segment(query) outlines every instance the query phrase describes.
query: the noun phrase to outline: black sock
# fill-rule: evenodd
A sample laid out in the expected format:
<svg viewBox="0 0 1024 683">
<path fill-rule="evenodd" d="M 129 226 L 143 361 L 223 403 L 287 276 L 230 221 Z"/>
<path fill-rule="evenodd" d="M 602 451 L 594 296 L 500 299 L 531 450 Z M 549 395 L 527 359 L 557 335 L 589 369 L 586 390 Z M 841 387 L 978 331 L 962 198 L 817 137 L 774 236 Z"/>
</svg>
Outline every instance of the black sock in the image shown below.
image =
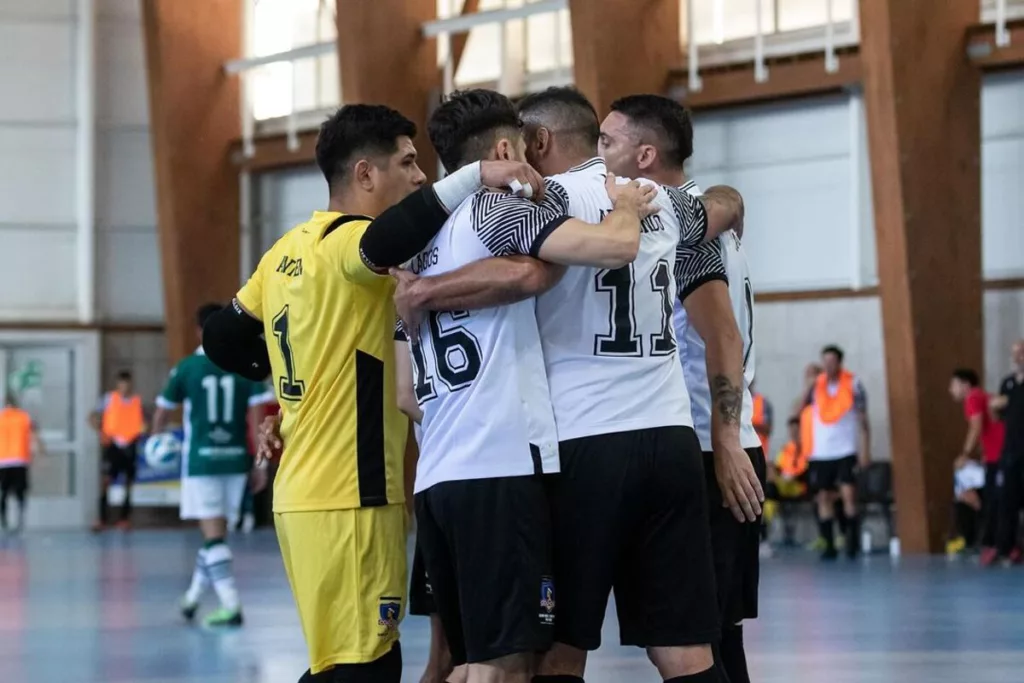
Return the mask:
<svg viewBox="0 0 1024 683">
<path fill-rule="evenodd" d="M 103 488 L 99 501 L 99 520 L 101 524 L 106 524 L 108 521 L 108 502 L 107 487 L 101 484 Z"/>
<path fill-rule="evenodd" d="M 833 525 L 833 519 L 819 519 L 819 533 L 821 537 L 825 542 L 826 550 L 831 551 L 835 551 L 835 545 Z"/>
<path fill-rule="evenodd" d="M 967 547 L 973 547 L 976 540 L 976 522 L 977 514 L 975 510 L 965 503 L 958 501 L 955 505 L 957 525 L 957 529 L 959 534 L 965 541 Z"/>
<path fill-rule="evenodd" d="M 532 679 L 532 683 L 585 683 L 583 678 L 569 675 L 535 675 Z"/>
<path fill-rule="evenodd" d="M 750 683 L 743 641 L 743 626 L 738 624 L 724 628 L 720 645 L 721 662 L 730 683 Z"/>
<path fill-rule="evenodd" d="M 846 546 L 845 550 L 848 557 L 855 557 L 859 553 L 860 547 L 860 520 L 859 516 L 848 516 L 846 535 Z"/>
<path fill-rule="evenodd" d="M 665 680 L 664 683 L 723 683 L 724 679 L 716 665 L 699 673 L 684 676 L 680 676 Z"/>
</svg>

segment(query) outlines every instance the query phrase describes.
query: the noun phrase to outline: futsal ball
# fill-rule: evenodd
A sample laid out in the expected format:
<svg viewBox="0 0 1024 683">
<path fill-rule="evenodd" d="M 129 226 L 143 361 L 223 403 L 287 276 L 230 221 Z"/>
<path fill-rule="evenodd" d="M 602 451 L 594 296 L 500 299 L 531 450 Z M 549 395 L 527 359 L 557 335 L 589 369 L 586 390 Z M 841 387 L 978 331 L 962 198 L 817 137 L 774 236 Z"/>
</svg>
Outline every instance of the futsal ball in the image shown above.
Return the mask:
<svg viewBox="0 0 1024 683">
<path fill-rule="evenodd" d="M 164 433 L 150 437 L 146 442 L 144 448 L 144 457 L 148 466 L 156 470 L 170 470 L 176 468 L 181 454 L 182 444 L 180 440 L 174 433 Z"/>
</svg>

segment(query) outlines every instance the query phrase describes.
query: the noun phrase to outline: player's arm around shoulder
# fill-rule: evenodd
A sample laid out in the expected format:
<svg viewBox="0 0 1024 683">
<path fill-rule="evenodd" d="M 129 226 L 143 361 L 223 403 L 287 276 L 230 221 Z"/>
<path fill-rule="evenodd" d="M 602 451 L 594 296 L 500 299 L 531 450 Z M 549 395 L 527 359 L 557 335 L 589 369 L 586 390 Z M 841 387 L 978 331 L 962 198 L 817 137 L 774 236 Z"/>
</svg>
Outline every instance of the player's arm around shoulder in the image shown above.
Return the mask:
<svg viewBox="0 0 1024 683">
<path fill-rule="evenodd" d="M 575 218 L 568 218 L 553 228 L 536 247 L 536 255 L 544 260 L 565 265 L 579 265 L 613 269 L 622 267 L 634 261 L 639 251 L 642 220 L 658 211 L 658 206 L 651 203 L 657 195 L 657 185 L 635 181 L 618 182 L 614 174 L 609 173 L 606 179 L 606 188 L 614 209 L 597 225 L 587 223 Z"/>
</svg>

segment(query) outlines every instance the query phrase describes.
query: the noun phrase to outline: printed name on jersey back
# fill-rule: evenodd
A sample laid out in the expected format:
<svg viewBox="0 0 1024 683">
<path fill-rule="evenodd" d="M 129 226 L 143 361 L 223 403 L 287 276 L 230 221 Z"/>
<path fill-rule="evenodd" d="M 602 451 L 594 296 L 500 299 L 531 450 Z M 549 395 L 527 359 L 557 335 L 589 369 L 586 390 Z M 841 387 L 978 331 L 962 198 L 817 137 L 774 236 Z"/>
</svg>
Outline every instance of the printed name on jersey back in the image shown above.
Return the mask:
<svg viewBox="0 0 1024 683">
<path fill-rule="evenodd" d="M 646 217 L 641 222 L 641 234 L 645 234 L 665 231 L 666 227 L 660 215 L 656 213 Z M 600 213 L 600 220 L 603 221 L 612 211 L 612 209 L 602 209 Z"/>
<path fill-rule="evenodd" d="M 435 245 L 429 245 L 426 249 L 415 256 L 408 262 L 406 268 L 416 274 L 420 274 L 423 271 L 432 266 L 436 266 L 438 262 L 438 247 Z"/>
</svg>

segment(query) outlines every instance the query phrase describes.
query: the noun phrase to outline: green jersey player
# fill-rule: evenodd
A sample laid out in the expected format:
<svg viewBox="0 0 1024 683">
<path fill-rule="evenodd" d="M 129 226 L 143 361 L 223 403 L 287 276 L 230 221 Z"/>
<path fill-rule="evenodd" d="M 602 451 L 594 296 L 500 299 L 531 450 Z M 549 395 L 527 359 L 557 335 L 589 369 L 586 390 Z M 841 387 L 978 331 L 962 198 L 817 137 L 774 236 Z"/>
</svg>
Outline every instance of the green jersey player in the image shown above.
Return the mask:
<svg viewBox="0 0 1024 683">
<path fill-rule="evenodd" d="M 170 411 L 181 407 L 184 435 L 182 447 L 181 519 L 198 521 L 205 543 L 198 553 L 191 583 L 181 602 L 182 615 L 189 621 L 193 620 L 202 594 L 212 585 L 220 601 L 220 608 L 206 617 L 205 625 L 217 627 L 242 625 L 242 613 L 232 570 L 232 554 L 226 542 L 227 524 L 237 522 L 249 476 L 253 471 L 253 489 L 262 488 L 266 483 L 265 470 L 252 470 L 250 431 L 262 420 L 262 406 L 275 398 L 266 386 L 223 371 L 211 362 L 199 347 L 195 353 L 179 362 L 171 372 L 162 394 L 157 397 L 157 411 L 152 422 L 155 436 L 166 430 Z M 196 320 L 200 334 L 207 319 L 223 307 L 218 304 L 206 304 L 198 310 Z"/>
</svg>

